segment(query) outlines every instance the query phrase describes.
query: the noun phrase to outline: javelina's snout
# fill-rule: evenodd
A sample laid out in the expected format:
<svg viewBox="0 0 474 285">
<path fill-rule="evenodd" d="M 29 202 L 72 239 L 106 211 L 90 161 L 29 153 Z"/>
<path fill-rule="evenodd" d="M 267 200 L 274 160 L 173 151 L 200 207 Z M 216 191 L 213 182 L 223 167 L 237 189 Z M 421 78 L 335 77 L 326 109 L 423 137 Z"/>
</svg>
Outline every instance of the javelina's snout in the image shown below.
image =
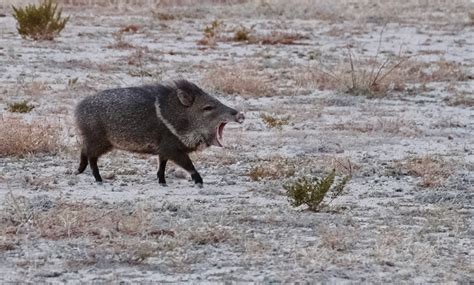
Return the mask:
<svg viewBox="0 0 474 285">
<path fill-rule="evenodd" d="M 243 112 L 237 112 L 236 110 L 237 114 L 235 116 L 235 121 L 239 123 L 243 123 L 244 119 L 245 121 L 245 116 Z"/>
<path fill-rule="evenodd" d="M 243 112 L 240 112 L 234 109 L 230 108 L 229 107 L 230 111 L 231 112 L 229 112 L 232 117 L 233 118 L 229 121 L 234 121 L 238 123 L 243 123 L 244 119 L 245 121 L 245 116 Z"/>
</svg>

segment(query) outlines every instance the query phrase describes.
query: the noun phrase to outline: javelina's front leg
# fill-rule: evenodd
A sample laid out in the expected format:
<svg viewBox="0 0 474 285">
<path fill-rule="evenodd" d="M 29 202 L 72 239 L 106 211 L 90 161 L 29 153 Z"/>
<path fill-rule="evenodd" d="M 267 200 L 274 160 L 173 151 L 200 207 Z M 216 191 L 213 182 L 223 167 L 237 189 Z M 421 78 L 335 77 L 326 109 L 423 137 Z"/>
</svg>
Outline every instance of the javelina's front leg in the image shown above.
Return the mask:
<svg viewBox="0 0 474 285">
<path fill-rule="evenodd" d="M 188 155 L 184 153 L 180 153 L 175 156 L 175 157 L 171 158 L 175 163 L 184 169 L 189 173 L 190 173 L 192 179 L 198 187 L 202 187 L 203 185 L 203 181 L 200 175 L 195 168 L 191 160 Z"/>
<path fill-rule="evenodd" d="M 165 174 L 165 170 L 166 166 L 168 160 L 161 157 L 159 159 L 159 169 L 157 173 L 158 178 L 159 182 L 160 185 L 165 186 L 166 186 Z"/>
</svg>

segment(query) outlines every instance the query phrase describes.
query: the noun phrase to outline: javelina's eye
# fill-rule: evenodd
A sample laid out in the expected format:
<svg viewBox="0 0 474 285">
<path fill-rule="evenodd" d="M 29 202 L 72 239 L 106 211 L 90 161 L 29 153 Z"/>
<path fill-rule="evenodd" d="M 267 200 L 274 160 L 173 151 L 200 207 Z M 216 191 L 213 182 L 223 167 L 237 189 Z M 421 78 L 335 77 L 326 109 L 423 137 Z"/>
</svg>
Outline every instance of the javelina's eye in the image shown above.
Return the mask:
<svg viewBox="0 0 474 285">
<path fill-rule="evenodd" d="M 206 106 L 202 109 L 205 111 L 210 111 L 214 110 L 215 107 L 213 106 L 207 105 L 209 106 Z"/>
</svg>

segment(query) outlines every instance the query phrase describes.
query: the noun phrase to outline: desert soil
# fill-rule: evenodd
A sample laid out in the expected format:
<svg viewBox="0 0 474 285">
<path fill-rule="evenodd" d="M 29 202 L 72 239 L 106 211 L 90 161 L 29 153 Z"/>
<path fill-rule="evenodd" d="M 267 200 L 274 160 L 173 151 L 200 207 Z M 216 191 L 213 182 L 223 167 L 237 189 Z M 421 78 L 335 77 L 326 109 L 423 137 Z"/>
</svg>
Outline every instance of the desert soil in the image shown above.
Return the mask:
<svg viewBox="0 0 474 285">
<path fill-rule="evenodd" d="M 0 20 L 0 114 L 4 121 L 14 117 L 29 122 L 44 122 L 60 128 L 60 148 L 51 152 L 0 156 L 0 282 L 137 282 L 256 281 L 265 283 L 302 281 L 341 282 L 473 282 L 474 144 L 473 74 L 474 68 L 474 27 L 467 2 L 455 2 L 436 8 L 408 6 L 409 14 L 374 9 L 355 18 L 347 14 L 280 15 L 265 5 L 252 12 L 248 6 L 166 9 L 161 12 L 66 6 L 63 13 L 72 16 L 64 31 L 53 41 L 40 42 L 22 39 L 16 32 L 16 22 L 7 8 Z M 102 157 L 98 163 L 106 182 L 95 184 L 89 168 L 83 175 L 75 175 L 80 140 L 74 127 L 73 110 L 79 100 L 102 89 L 160 82 L 177 78 L 190 79 L 229 105 L 246 112 L 246 121 L 243 125 L 229 124 L 224 132 L 225 148 L 212 147 L 191 156 L 206 185 L 202 189 L 194 187 L 187 174 L 171 163 L 167 173 L 168 187 L 159 187 L 156 176 L 157 157 L 114 151 Z M 341 86 L 325 85 L 314 71 L 347 63 L 349 48 L 354 57 L 365 63 L 403 56 L 423 69 L 392 80 L 401 80 L 402 88 L 389 87 L 386 96 L 353 95 Z M 310 212 L 303 206 L 292 208 L 282 185 L 304 175 L 323 176 L 334 167 L 339 176 L 353 176 L 342 195 L 320 212 Z M 234 31 L 242 25 L 252 30 L 250 34 L 271 36 L 274 31 L 298 36 L 294 41 L 271 44 L 232 41 Z M 215 45 L 201 44 L 204 28 L 217 18 L 222 22 Z M 8 104 L 26 100 L 35 107 L 27 115 L 8 112 Z M 282 127 L 273 127 L 263 122 L 262 113 L 283 121 Z M 221 78 L 225 85 L 242 84 L 227 92 L 213 77 Z"/>
</svg>

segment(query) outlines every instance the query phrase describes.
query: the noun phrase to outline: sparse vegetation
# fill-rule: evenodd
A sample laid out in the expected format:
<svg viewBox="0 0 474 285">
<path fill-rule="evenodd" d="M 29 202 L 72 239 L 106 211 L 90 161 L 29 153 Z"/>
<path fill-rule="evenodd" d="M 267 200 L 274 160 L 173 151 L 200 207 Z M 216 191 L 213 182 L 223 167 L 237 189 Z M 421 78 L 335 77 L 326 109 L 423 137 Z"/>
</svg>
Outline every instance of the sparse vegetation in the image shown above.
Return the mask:
<svg viewBox="0 0 474 285">
<path fill-rule="evenodd" d="M 406 57 L 397 56 L 393 58 L 388 57 L 388 58 L 381 62 L 378 59 L 379 54 L 377 53 L 374 58 L 366 61 L 366 65 L 355 57 L 350 48 L 347 49 L 347 62 L 348 68 L 337 74 L 331 71 L 319 70 L 338 82 L 344 87 L 343 90 L 347 93 L 354 95 L 362 95 L 371 98 L 386 96 L 391 90 L 400 91 L 404 89 L 404 81 L 397 72 L 401 66 L 407 59 Z"/>
<path fill-rule="evenodd" d="M 274 95 L 276 92 L 270 84 L 255 71 L 255 66 L 251 66 L 239 65 L 238 68 L 224 67 L 216 67 L 209 70 L 205 75 L 203 82 L 206 85 L 215 90 L 229 94 L 237 94 L 246 97 L 264 97 Z"/>
<path fill-rule="evenodd" d="M 240 42 L 245 41 L 249 41 L 250 39 L 250 35 L 252 31 L 253 27 L 249 29 L 242 25 L 240 27 L 235 30 L 233 40 L 236 41 Z"/>
<path fill-rule="evenodd" d="M 422 187 L 430 188 L 443 186 L 447 179 L 451 176 L 452 172 L 449 163 L 438 157 L 431 155 L 427 155 L 422 157 L 410 159 L 404 162 L 397 162 L 398 167 L 401 167 L 409 175 L 417 177 L 421 179 L 418 185 Z"/>
<path fill-rule="evenodd" d="M 52 0 L 46 0 L 38 6 L 30 4 L 22 8 L 12 7 L 14 11 L 13 16 L 17 21 L 18 26 L 17 27 L 19 34 L 24 38 L 30 38 L 34 40 L 53 40 L 65 27 L 70 17 L 62 18 L 62 10 L 58 9 L 58 5 Z"/>
<path fill-rule="evenodd" d="M 28 101 L 20 101 L 22 102 L 10 103 L 8 105 L 8 111 L 16 113 L 28 113 L 34 109 L 34 106 L 29 104 Z"/>
<path fill-rule="evenodd" d="M 59 139 L 59 127 L 54 124 L 34 122 L 28 123 L 18 118 L 4 118 L 0 120 L 0 156 L 15 155 L 25 155 L 31 153 L 49 153 L 57 151 L 60 147 Z"/>
<path fill-rule="evenodd" d="M 287 195 L 292 206 L 298 207 L 304 204 L 307 205 L 308 209 L 316 212 L 320 211 L 331 203 L 335 199 L 342 194 L 345 187 L 351 176 L 346 176 L 340 179 L 338 183 L 333 186 L 336 178 L 336 173 L 334 169 L 332 172 L 323 178 L 303 176 L 298 178 L 296 181 L 286 183 L 283 187 L 287 191 Z M 328 193 L 331 191 L 331 196 L 329 201 L 323 204 L 323 201 Z"/>
<path fill-rule="evenodd" d="M 444 100 L 448 106 L 459 106 L 474 107 L 474 97 L 472 93 L 464 92 L 459 92 L 459 93 L 451 97 L 445 98 Z"/>
<path fill-rule="evenodd" d="M 254 181 L 258 181 L 270 179 L 273 180 L 284 178 L 287 178 L 294 175 L 296 172 L 296 166 L 291 162 L 287 159 L 280 158 L 276 158 L 269 161 L 261 163 L 252 167 L 249 172 L 249 177 Z"/>
<path fill-rule="evenodd" d="M 231 239 L 232 237 L 230 232 L 224 228 L 204 228 L 200 229 L 194 230 L 188 234 L 189 235 L 188 239 L 192 242 L 198 245 L 218 244 L 226 241 Z"/>
<path fill-rule="evenodd" d="M 197 42 L 200 45 L 215 46 L 220 36 L 221 31 L 222 27 L 222 22 L 218 20 L 214 20 L 208 25 L 203 29 L 203 38 Z"/>
<path fill-rule="evenodd" d="M 262 43 L 260 44 L 269 45 L 275 45 L 279 44 L 284 45 L 289 45 L 294 44 L 298 40 L 304 39 L 305 37 L 300 34 L 296 33 L 278 32 L 274 31 L 276 32 L 273 32 L 269 35 L 262 36 L 256 39 L 256 41 Z"/>
<path fill-rule="evenodd" d="M 134 45 L 128 42 L 124 39 L 124 34 L 125 32 L 121 30 L 117 31 L 118 32 L 113 33 L 114 42 L 108 45 L 107 48 L 118 49 L 130 49 L 135 47 Z"/>
<path fill-rule="evenodd" d="M 175 20 L 177 17 L 173 14 L 165 12 L 166 11 L 160 12 L 161 11 L 154 12 L 153 10 L 153 18 L 154 18 L 161 21 L 168 21 Z"/>
<path fill-rule="evenodd" d="M 272 128 L 283 129 L 281 128 L 285 125 L 288 125 L 290 118 L 290 116 L 277 116 L 263 113 L 260 116 L 263 121 L 268 128 Z"/>
</svg>

